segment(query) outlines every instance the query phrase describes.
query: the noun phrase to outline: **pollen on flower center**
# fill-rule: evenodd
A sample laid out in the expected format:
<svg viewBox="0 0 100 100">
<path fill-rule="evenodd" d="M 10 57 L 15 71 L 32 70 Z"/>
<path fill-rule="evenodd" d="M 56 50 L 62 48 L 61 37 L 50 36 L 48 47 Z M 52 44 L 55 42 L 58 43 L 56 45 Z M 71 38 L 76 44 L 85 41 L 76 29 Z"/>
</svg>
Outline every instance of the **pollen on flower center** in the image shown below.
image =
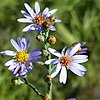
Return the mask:
<svg viewBox="0 0 100 100">
<path fill-rule="evenodd" d="M 37 15 L 35 18 L 34 22 L 38 25 L 42 24 L 44 21 L 44 17 L 40 14 L 41 15 Z"/>
<path fill-rule="evenodd" d="M 49 28 L 51 24 L 51 21 L 50 20 L 46 20 L 43 22 L 43 26 L 46 28 Z"/>
<path fill-rule="evenodd" d="M 61 65 L 66 67 L 69 68 L 69 64 L 71 63 L 72 59 L 70 57 L 66 56 L 62 56 L 60 60 Z"/>
<path fill-rule="evenodd" d="M 19 63 L 25 63 L 27 61 L 28 57 L 28 53 L 25 51 L 21 51 L 17 53 L 16 58 Z"/>
</svg>

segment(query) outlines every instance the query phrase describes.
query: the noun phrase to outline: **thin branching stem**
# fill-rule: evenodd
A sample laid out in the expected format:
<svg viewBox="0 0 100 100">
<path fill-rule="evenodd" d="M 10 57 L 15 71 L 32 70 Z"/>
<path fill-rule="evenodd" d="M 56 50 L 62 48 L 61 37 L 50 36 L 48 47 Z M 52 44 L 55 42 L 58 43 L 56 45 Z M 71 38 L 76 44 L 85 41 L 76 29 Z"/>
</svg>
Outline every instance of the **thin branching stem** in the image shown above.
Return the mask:
<svg viewBox="0 0 100 100">
<path fill-rule="evenodd" d="M 28 82 L 26 78 L 23 78 L 25 82 L 25 84 L 29 86 L 31 89 L 32 87 L 32 90 L 44 100 L 44 96 L 35 88 L 32 84 Z"/>
</svg>

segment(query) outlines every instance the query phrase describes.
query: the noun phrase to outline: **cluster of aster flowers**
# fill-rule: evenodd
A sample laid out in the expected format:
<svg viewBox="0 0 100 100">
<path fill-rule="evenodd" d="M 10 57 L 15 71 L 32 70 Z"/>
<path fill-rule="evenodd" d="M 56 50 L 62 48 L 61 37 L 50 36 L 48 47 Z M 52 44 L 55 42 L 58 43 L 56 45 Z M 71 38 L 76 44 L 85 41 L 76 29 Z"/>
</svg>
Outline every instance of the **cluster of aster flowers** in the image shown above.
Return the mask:
<svg viewBox="0 0 100 100">
<path fill-rule="evenodd" d="M 61 52 L 61 53 L 54 49 L 50 47 L 51 45 L 55 44 L 56 40 L 56 38 L 52 35 L 50 35 L 49 30 L 54 31 L 56 31 L 55 24 L 55 23 L 60 22 L 61 22 L 61 20 L 56 18 L 53 14 L 57 11 L 57 9 L 49 10 L 49 8 L 47 6 L 43 11 L 42 13 L 40 10 L 40 6 L 38 2 L 35 3 L 35 8 L 33 9 L 26 3 L 24 3 L 24 5 L 27 11 L 21 10 L 21 12 L 25 18 L 21 18 L 16 21 L 24 23 L 29 23 L 29 25 L 25 27 L 22 31 L 23 32 L 33 32 L 35 29 L 37 33 L 37 39 L 39 42 L 43 42 L 43 50 L 35 49 L 28 53 L 28 49 L 30 46 L 30 39 L 26 39 L 26 36 L 18 37 L 16 41 L 13 39 L 11 39 L 11 43 L 16 50 L 16 52 L 14 51 L 9 50 L 1 51 L 0 53 L 4 55 L 14 57 L 10 60 L 8 61 L 3 65 L 8 66 L 8 70 L 10 70 L 14 76 L 13 80 L 11 81 L 17 80 L 18 77 L 23 78 L 26 84 L 32 88 L 33 88 L 34 92 L 35 92 L 40 96 L 41 96 L 43 100 L 52 100 L 52 84 L 52 79 L 58 75 L 60 72 L 59 81 L 59 82 L 65 84 L 67 81 L 67 70 L 69 70 L 73 72 L 75 74 L 79 76 L 83 76 L 87 70 L 84 66 L 79 63 L 82 63 L 88 61 L 88 56 L 86 55 L 87 51 L 87 48 L 83 48 L 83 46 L 87 43 L 85 42 L 74 42 L 67 50 L 66 47 L 64 47 Z M 45 94 L 47 95 L 42 95 L 34 86 L 30 85 L 30 83 L 26 80 L 27 72 L 30 73 L 31 73 L 34 68 L 34 63 L 35 63 L 47 66 L 48 74 L 44 79 L 44 81 L 47 82 L 48 86 L 48 92 Z M 46 60 L 44 62 L 40 61 L 39 61 L 43 54 Z M 51 59 L 51 55 L 54 55 L 58 57 Z M 75 100 L 74 98 L 70 100 Z M 22 81 L 17 81 L 20 82 Z"/>
<path fill-rule="evenodd" d="M 41 32 L 42 32 L 46 30 L 47 29 L 54 31 L 56 30 L 55 25 L 54 27 L 54 23 L 61 22 L 61 20 L 60 19 L 56 19 L 56 17 L 52 15 L 57 11 L 57 9 L 49 10 L 50 9 L 46 7 L 43 11 L 44 12 L 40 12 L 40 6 L 38 2 L 36 2 L 35 5 L 35 9 L 32 9 L 26 2 L 24 5 L 27 10 L 27 12 L 22 10 L 21 11 L 21 12 L 25 18 L 22 18 L 18 19 L 18 22 L 26 23 L 30 23 L 30 25 L 26 27 L 22 30 L 23 32 L 32 31 L 36 30 L 39 35 L 40 33 Z"/>
</svg>

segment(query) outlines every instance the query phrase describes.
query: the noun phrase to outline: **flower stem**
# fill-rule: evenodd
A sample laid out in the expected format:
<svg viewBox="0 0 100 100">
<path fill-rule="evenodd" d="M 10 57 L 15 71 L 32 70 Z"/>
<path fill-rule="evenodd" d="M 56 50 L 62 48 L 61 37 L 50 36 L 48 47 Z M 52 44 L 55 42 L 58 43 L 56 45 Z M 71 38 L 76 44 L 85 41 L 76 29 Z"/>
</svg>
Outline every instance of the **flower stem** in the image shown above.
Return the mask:
<svg viewBox="0 0 100 100">
<path fill-rule="evenodd" d="M 26 78 L 23 78 L 25 82 L 25 84 L 29 86 L 29 87 L 33 89 L 33 91 L 43 99 L 44 99 L 44 96 L 35 88 L 32 84 L 28 82 Z"/>
<path fill-rule="evenodd" d="M 49 31 L 47 31 L 45 35 L 45 39 L 46 39 L 44 46 L 45 50 L 49 51 L 48 50 L 48 49 L 50 46 L 50 45 L 47 40 L 49 36 Z M 50 100 L 52 100 L 52 81 L 51 81 L 48 83 L 47 92 L 49 94 L 50 98 Z M 49 65 L 47 66 L 48 72 L 48 74 L 51 75 L 52 70 L 51 65 Z M 50 60 L 51 58 L 51 54 L 49 53 L 47 57 L 47 60 Z"/>
</svg>

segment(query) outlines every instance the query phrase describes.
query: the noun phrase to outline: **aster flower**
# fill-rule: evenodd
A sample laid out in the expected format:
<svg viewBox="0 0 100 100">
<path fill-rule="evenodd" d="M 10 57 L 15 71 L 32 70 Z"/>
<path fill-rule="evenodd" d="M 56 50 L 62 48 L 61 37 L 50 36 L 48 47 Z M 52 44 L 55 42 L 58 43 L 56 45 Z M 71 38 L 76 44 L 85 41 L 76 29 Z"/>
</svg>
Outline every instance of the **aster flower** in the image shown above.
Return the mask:
<svg viewBox="0 0 100 100">
<path fill-rule="evenodd" d="M 80 43 L 81 46 L 80 47 L 76 53 L 79 54 L 83 54 L 87 53 L 87 48 L 82 48 L 86 43 L 87 42 L 74 42 L 72 45 L 71 49 L 76 45 L 79 43 Z"/>
<path fill-rule="evenodd" d="M 28 72 L 30 73 L 34 67 L 32 64 L 33 63 L 37 63 L 38 59 L 41 58 L 40 54 L 41 54 L 40 50 L 38 50 L 36 49 L 29 53 L 27 51 L 28 47 L 29 49 L 30 43 L 30 39 L 27 39 L 23 36 L 21 39 L 20 36 L 17 40 L 17 42 L 13 39 L 11 39 L 11 43 L 13 46 L 17 51 L 18 52 L 10 51 L 12 50 L 7 50 L 0 52 L 2 54 L 7 56 L 11 56 L 14 58 L 10 60 L 5 63 L 5 66 L 10 66 L 8 69 L 13 73 L 15 77 L 19 76 L 20 77 L 26 77 L 26 73 Z"/>
<path fill-rule="evenodd" d="M 89 57 L 86 55 L 75 55 L 79 48 L 80 48 L 81 44 L 79 43 L 72 48 L 73 49 L 67 49 L 65 52 L 66 47 L 64 48 L 63 49 L 61 53 L 60 53 L 57 51 L 51 48 L 48 49 L 52 54 L 58 57 L 58 58 L 51 59 L 46 61 L 45 64 L 57 64 L 56 68 L 54 69 L 51 75 L 51 78 L 54 78 L 60 71 L 60 75 L 59 79 L 60 83 L 61 83 L 65 84 L 67 80 L 67 69 L 71 70 L 73 73 L 79 76 L 83 76 L 84 75 L 86 70 L 88 70 L 83 66 L 79 64 L 87 61 L 89 60 L 87 58 Z"/>
<path fill-rule="evenodd" d="M 47 25 L 49 25 L 49 30 L 56 30 L 55 26 L 52 25 L 50 21 L 48 24 L 47 17 L 48 18 L 52 15 L 58 10 L 56 9 L 54 9 L 49 11 L 49 8 L 46 7 L 41 14 L 40 10 L 40 6 L 38 2 L 35 2 L 35 9 L 33 9 L 26 3 L 24 3 L 24 5 L 28 12 L 21 10 L 21 12 L 25 18 L 21 18 L 16 21 L 24 23 L 30 23 L 30 25 L 29 25 L 22 30 L 24 32 L 30 31 L 37 30 L 37 31 L 39 34 L 42 30 L 43 29 L 42 24 L 46 22 L 47 22 L 46 26 Z M 61 22 L 61 20 L 55 18 L 54 20 L 55 24 L 57 22 Z"/>
<path fill-rule="evenodd" d="M 69 100 L 77 100 L 74 98 L 68 98 L 70 99 L 66 99 Z"/>
</svg>

